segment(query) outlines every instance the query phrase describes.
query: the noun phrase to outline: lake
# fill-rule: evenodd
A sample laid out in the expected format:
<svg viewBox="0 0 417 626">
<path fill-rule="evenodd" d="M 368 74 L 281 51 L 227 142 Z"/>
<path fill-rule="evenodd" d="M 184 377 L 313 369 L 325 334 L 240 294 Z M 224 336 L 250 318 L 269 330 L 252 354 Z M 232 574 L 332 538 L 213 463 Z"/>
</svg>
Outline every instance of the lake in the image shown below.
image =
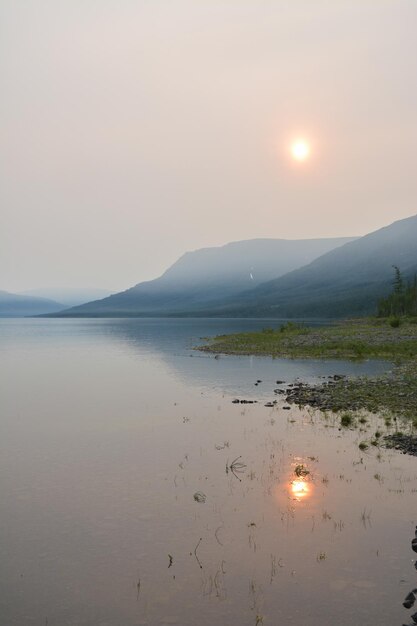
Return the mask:
<svg viewBox="0 0 417 626">
<path fill-rule="evenodd" d="M 410 622 L 409 612 L 402 607 L 403 599 L 417 584 L 411 541 L 417 519 L 417 459 L 374 446 L 361 453 L 357 443 L 370 438 L 381 423 L 379 416 L 370 416 L 364 432 L 340 428 L 338 417 L 289 406 L 275 392 L 277 381 L 318 380 L 333 374 L 377 374 L 392 368 L 389 363 L 370 361 L 361 363 L 216 356 L 192 350 L 211 335 L 264 328 L 275 323 L 264 320 L 166 319 L 90 320 L 4 320 L 0 320 L 0 475 L 1 522 L 0 545 L 0 625 L 161 626 L 245 626 L 274 625 L 315 626 L 400 625 Z M 257 400 L 252 404 L 233 403 L 235 399 Z M 279 399 L 272 409 L 264 404 Z"/>
</svg>

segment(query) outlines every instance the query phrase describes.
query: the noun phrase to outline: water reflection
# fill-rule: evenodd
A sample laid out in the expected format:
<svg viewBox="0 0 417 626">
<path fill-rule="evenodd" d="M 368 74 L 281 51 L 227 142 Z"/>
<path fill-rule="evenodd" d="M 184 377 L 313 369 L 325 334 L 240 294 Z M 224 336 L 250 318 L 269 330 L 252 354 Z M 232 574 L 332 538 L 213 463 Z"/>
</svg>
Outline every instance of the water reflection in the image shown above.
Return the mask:
<svg viewBox="0 0 417 626">
<path fill-rule="evenodd" d="M 305 480 L 296 479 L 291 482 L 290 487 L 292 495 L 296 501 L 306 500 L 311 494 L 311 485 Z"/>
<path fill-rule="evenodd" d="M 0 623 L 14 626 L 44 623 L 124 626 L 180 624 L 186 626 L 221 624 L 248 626 L 277 623 L 295 626 L 374 624 L 402 624 L 402 600 L 411 587 L 409 532 L 414 528 L 416 471 L 415 460 L 392 452 L 369 449 L 363 462 L 356 431 L 338 431 L 334 420 L 308 419 L 307 413 L 296 408 L 286 411 L 259 400 L 267 393 L 272 400 L 278 379 L 290 384 L 294 378 L 342 371 L 339 364 L 258 359 L 191 357 L 186 352 L 190 337 L 222 333 L 221 323 L 198 321 L 74 320 L 24 321 L 10 325 L 0 360 L 1 411 L 0 470 L 2 521 L 0 584 L 9 601 L 0 605 Z M 380 428 L 379 416 L 369 416 L 369 436 Z M 252 392 L 258 403 L 232 404 L 233 397 L 248 398 Z M 373 532 L 364 532 L 372 513 Z M 408 581 L 402 590 L 398 584 L 400 577 Z"/>
<path fill-rule="evenodd" d="M 41 349 L 58 342 L 62 348 L 75 346 L 73 344 L 102 346 L 113 351 L 115 347 L 119 354 L 129 354 L 142 363 L 152 363 L 168 373 L 175 381 L 198 387 L 222 389 L 225 393 L 255 397 L 273 397 L 277 379 L 287 382 L 298 380 L 310 382 L 336 373 L 350 375 L 376 375 L 391 369 L 391 364 L 383 361 L 365 361 L 361 362 L 288 359 L 252 357 L 215 356 L 193 350 L 195 346 L 205 343 L 208 337 L 224 334 L 260 330 L 266 326 L 277 327 L 282 323 L 278 320 L 252 319 L 175 319 L 141 318 L 137 319 L 35 320 L 13 320 L 11 333 L 7 326 L 0 323 L 0 339 L 6 343 L 10 342 L 14 350 L 20 343 L 27 348 L 29 335 L 32 347 L 38 342 Z"/>
<path fill-rule="evenodd" d="M 278 379 L 288 382 L 295 380 L 311 381 L 336 373 L 351 375 L 374 375 L 383 373 L 392 368 L 390 362 L 376 361 L 354 362 L 350 361 L 310 359 L 282 359 L 278 358 L 215 356 L 195 351 L 193 347 L 206 343 L 207 338 L 217 335 L 260 330 L 266 326 L 279 327 L 283 321 L 262 319 L 234 319 L 194 318 L 184 319 L 141 318 L 137 319 L 100 319 L 8 320 L 0 324 L 0 339 L 5 347 L 10 341 L 14 350 L 20 343 L 27 348 L 29 336 L 33 348 L 37 341 L 42 349 L 59 341 L 62 348 L 76 344 L 93 345 L 103 344 L 108 348 L 114 343 L 123 354 L 130 352 L 141 360 L 156 360 L 180 380 L 189 384 L 208 387 L 215 385 L 231 393 L 243 392 L 247 395 L 259 397 L 271 393 L 271 389 L 265 390 L 265 383 L 274 383 Z M 262 384 L 254 385 L 258 379 L 262 379 Z M 321 325 L 315 319 L 311 325 Z"/>
</svg>

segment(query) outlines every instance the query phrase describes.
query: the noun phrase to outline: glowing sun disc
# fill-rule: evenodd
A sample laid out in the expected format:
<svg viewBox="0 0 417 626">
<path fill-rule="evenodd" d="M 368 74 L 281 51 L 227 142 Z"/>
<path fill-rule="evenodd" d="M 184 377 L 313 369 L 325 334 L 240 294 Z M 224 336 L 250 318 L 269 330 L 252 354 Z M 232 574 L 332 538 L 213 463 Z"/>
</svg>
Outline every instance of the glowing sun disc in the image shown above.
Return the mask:
<svg viewBox="0 0 417 626">
<path fill-rule="evenodd" d="M 304 140 L 300 139 L 292 143 L 291 148 L 291 154 L 294 159 L 301 162 L 306 160 L 310 154 L 310 147 L 308 143 Z"/>
</svg>

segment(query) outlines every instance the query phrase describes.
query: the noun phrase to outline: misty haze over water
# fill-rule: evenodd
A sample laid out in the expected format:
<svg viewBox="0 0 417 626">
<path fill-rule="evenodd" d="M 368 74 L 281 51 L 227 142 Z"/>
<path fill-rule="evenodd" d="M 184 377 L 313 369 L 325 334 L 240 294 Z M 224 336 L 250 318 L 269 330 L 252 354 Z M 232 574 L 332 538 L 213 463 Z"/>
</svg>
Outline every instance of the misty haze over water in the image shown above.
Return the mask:
<svg viewBox="0 0 417 626">
<path fill-rule="evenodd" d="M 1 491 L 2 495 L 1 584 L 6 600 L 0 605 L 0 622 L 13 626 L 24 624 L 147 625 L 209 626 L 213 623 L 254 626 L 255 622 L 316 625 L 337 623 L 344 626 L 375 621 L 386 626 L 401 622 L 403 590 L 398 577 L 412 578 L 408 533 L 416 510 L 411 495 L 416 474 L 413 459 L 388 451 L 368 454 L 362 462 L 355 432 L 339 431 L 333 417 L 326 421 L 305 410 L 284 409 L 285 399 L 270 409 L 263 405 L 277 397 L 273 390 L 296 379 L 311 380 L 336 373 L 378 374 L 392 367 L 384 362 L 348 363 L 212 356 L 191 350 L 204 337 L 219 333 L 264 328 L 266 320 L 151 320 L 1 320 Z M 307 466 L 312 479 L 304 483 L 292 479 L 297 464 Z M 233 404 L 234 398 L 257 400 L 254 404 Z"/>
</svg>

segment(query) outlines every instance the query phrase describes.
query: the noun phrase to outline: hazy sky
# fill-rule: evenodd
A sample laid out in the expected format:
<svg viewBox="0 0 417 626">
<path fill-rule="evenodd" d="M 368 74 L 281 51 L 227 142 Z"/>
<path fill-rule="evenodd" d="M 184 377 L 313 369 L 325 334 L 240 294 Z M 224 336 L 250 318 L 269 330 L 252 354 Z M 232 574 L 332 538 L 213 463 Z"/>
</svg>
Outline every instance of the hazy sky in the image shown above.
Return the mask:
<svg viewBox="0 0 417 626">
<path fill-rule="evenodd" d="M 158 275 L 186 250 L 256 237 L 303 238 L 362 234 L 417 212 L 417 0 L 0 0 L 1 159 L 0 178 L 0 288 L 12 291 L 49 286 L 90 286 L 121 289 Z M 312 157 L 297 165 L 289 156 L 289 145 L 296 136 L 309 140 Z"/>
</svg>

